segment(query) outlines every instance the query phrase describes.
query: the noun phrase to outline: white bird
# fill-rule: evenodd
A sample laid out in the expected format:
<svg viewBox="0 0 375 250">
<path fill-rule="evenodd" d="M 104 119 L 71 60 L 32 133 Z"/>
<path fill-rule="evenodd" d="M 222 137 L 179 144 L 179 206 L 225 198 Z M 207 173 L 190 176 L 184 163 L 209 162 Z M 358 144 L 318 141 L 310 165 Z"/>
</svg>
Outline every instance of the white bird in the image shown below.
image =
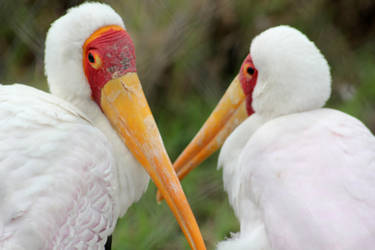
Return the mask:
<svg viewBox="0 0 375 250">
<path fill-rule="evenodd" d="M 168 198 L 168 203 L 193 249 L 206 249 L 197 224 L 166 152 L 154 119 L 149 108 L 136 72 L 134 46 L 120 16 L 108 5 L 97 3 L 86 3 L 69 10 L 67 14 L 55 21 L 47 34 L 45 54 L 45 70 L 52 95 L 24 85 L 17 84 L 9 86 L 0 85 L 0 249 L 103 249 L 108 236 L 112 233 L 119 217 L 123 215 L 131 204 L 139 199 L 146 189 L 149 181 L 148 173 L 156 184 Z"/>
<path fill-rule="evenodd" d="M 239 73 L 205 124 L 174 164 L 180 178 L 184 176 L 224 143 L 219 156 L 219 168 L 223 168 L 224 187 L 240 224 L 241 231 L 229 239 L 217 245 L 220 250 L 228 249 L 321 250 L 340 250 L 375 249 L 375 138 L 367 128 L 357 119 L 337 110 L 322 108 L 330 95 L 331 87 L 331 78 L 327 62 L 314 43 L 296 29 L 286 26 L 279 26 L 266 30 L 255 38 L 250 45 L 250 53 L 242 65 Z"/>
</svg>

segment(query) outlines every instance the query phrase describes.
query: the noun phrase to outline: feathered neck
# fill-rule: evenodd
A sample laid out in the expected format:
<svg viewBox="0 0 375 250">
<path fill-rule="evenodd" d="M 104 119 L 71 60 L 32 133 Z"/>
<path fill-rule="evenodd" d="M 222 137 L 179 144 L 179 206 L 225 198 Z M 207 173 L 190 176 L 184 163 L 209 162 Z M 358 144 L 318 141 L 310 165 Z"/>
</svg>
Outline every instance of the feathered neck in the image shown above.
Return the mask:
<svg viewBox="0 0 375 250">
<path fill-rule="evenodd" d="M 117 182 L 112 184 L 116 194 L 119 198 L 120 210 L 121 215 L 125 213 L 129 206 L 134 202 L 138 200 L 147 188 L 149 177 L 124 144 L 102 112 L 98 105 L 92 100 L 91 89 L 83 71 L 82 60 L 82 47 L 88 37 L 95 31 L 103 26 L 112 25 L 117 25 L 125 28 L 124 24 L 120 16 L 109 6 L 105 4 L 91 2 L 82 4 L 69 10 L 67 14 L 56 20 L 51 26 L 48 32 L 46 40 L 45 57 L 45 70 L 50 90 L 52 94 L 61 98 L 78 108 L 92 123 L 96 127 L 105 134 L 112 146 L 112 151 L 115 158 L 116 165 L 114 170 Z"/>
<path fill-rule="evenodd" d="M 274 117 L 321 108 L 329 98 L 331 90 L 331 77 L 328 64 L 326 60 L 314 43 L 309 40 L 306 36 L 299 31 L 289 26 L 278 26 L 270 29 L 263 32 L 253 39 L 251 44 L 250 51 L 255 67 L 258 71 L 258 78 L 252 97 L 253 101 L 252 105 L 255 112 L 264 117 Z"/>
</svg>

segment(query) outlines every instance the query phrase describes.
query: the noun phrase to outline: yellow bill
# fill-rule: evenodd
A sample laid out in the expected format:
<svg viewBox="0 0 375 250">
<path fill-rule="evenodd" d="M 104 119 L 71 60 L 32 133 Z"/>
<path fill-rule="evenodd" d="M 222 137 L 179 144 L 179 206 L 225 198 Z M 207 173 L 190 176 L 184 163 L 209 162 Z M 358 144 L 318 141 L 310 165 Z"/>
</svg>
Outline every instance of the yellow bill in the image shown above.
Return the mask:
<svg viewBox="0 0 375 250">
<path fill-rule="evenodd" d="M 143 92 L 140 82 L 136 73 L 130 72 L 118 78 L 108 81 L 103 88 L 101 94 L 101 106 L 103 111 L 127 146 L 136 158 L 146 170 L 160 191 L 176 218 L 192 249 L 206 249 L 205 245 L 198 226 L 170 160 L 165 149 L 159 132 Z"/>
<path fill-rule="evenodd" d="M 197 134 L 177 159 L 174 164 L 174 168 L 179 178 L 181 179 L 201 163 L 222 146 L 225 140 L 240 123 L 248 117 L 246 109 L 246 98 L 237 75 L 236 77 L 232 82 L 222 98 L 200 130 Z M 160 202 L 164 196 L 160 189 L 157 194 L 157 200 Z"/>
</svg>

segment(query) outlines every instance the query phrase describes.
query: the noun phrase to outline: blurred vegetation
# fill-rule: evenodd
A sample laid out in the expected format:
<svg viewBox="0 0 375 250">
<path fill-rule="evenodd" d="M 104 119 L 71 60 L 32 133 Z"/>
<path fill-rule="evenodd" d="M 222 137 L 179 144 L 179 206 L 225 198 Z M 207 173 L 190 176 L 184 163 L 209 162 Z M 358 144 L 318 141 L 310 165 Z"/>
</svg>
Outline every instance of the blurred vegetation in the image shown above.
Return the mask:
<svg viewBox="0 0 375 250">
<path fill-rule="evenodd" d="M 160 129 L 170 156 L 173 161 L 198 130 L 223 93 L 231 80 L 238 72 L 241 62 L 248 52 L 250 41 L 255 35 L 269 27 L 281 24 L 288 24 L 299 29 L 315 42 L 330 63 L 333 77 L 333 94 L 327 106 L 342 110 L 361 119 L 371 130 L 375 132 L 375 2 L 371 0 L 317 0 L 313 1 L 271 0 L 260 1 L 240 0 L 130 0 L 116 1 L 107 1 L 123 18 L 136 46 L 138 73 Z M 22 82 L 46 90 L 47 86 L 43 71 L 43 53 L 45 36 L 51 22 L 65 13 L 66 9 L 82 2 L 77 0 L 64 1 L 52 0 L 0 0 L 0 83 Z M 148 190 L 142 199 L 131 207 L 125 217 L 120 220 L 114 234 L 113 249 L 188 249 L 188 245 L 168 208 L 164 203 L 157 205 L 155 201 L 155 186 L 150 184 Z M 199 223 L 208 248 L 212 249 L 218 241 L 239 230 L 239 226 L 229 205 L 222 186 L 221 172 L 216 171 L 217 153 L 184 180 L 183 185 Z"/>
</svg>

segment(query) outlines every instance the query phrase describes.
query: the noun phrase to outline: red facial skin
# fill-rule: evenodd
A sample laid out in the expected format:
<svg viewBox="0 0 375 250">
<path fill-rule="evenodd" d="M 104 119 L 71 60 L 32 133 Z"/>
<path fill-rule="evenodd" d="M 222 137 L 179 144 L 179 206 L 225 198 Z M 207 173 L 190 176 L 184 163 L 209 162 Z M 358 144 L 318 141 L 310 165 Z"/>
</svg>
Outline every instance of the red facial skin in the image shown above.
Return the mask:
<svg viewBox="0 0 375 250">
<path fill-rule="evenodd" d="M 241 84 L 246 97 L 246 106 L 247 112 L 249 116 L 253 114 L 255 112 L 254 111 L 252 107 L 252 94 L 257 81 L 258 72 L 254 65 L 251 57 L 250 53 L 245 59 L 241 67 L 239 74 L 239 80 Z"/>
<path fill-rule="evenodd" d="M 136 60 L 133 42 L 132 41 L 128 33 L 123 29 L 119 30 L 109 28 L 109 29 L 102 33 L 93 40 L 84 45 L 83 54 L 83 63 L 85 74 L 92 90 L 92 97 L 100 107 L 101 90 L 104 85 L 110 80 L 121 76 L 129 72 L 136 72 Z M 89 57 L 90 52 L 96 61 L 94 63 L 90 62 Z"/>
</svg>

